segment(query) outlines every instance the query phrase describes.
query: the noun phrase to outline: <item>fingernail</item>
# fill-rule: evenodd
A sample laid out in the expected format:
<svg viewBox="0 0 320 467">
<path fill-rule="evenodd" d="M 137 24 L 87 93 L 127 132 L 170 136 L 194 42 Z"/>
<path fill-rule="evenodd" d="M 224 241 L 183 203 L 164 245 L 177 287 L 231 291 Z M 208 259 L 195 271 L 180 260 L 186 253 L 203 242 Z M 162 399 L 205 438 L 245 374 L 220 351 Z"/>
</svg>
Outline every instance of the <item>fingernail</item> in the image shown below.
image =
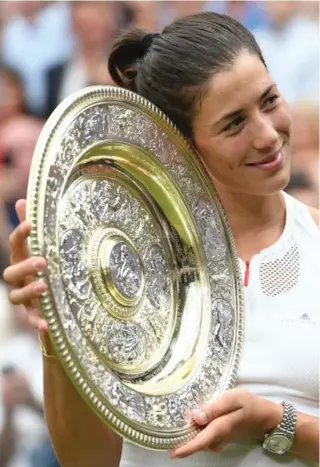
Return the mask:
<svg viewBox="0 0 320 467">
<path fill-rule="evenodd" d="M 41 320 L 39 324 L 40 331 L 41 330 L 46 331 L 48 328 L 47 322 L 43 320 Z"/>
<path fill-rule="evenodd" d="M 42 270 L 44 268 L 44 264 L 43 261 L 39 260 L 35 260 L 33 264 L 34 267 L 38 270 Z"/>
<path fill-rule="evenodd" d="M 47 286 L 45 282 L 43 281 L 39 281 L 36 286 L 36 288 L 35 286 L 37 292 L 44 292 L 47 288 Z"/>
<path fill-rule="evenodd" d="M 23 225 L 22 232 L 24 235 L 28 235 L 30 233 L 31 229 L 31 225 L 27 223 Z"/>
<path fill-rule="evenodd" d="M 194 413 L 194 418 L 196 422 L 200 424 L 204 424 L 208 423 L 208 418 L 205 412 L 201 411 Z"/>
</svg>

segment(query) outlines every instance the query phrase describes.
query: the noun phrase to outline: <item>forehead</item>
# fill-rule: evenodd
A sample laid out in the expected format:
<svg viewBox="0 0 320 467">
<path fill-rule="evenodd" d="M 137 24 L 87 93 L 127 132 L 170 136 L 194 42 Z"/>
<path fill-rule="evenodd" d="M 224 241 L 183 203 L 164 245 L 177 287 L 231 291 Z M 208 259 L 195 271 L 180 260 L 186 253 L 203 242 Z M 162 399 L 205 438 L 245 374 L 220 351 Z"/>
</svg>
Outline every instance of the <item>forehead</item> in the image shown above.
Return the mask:
<svg viewBox="0 0 320 467">
<path fill-rule="evenodd" d="M 266 89 L 273 84 L 273 82 L 267 70 L 258 56 L 244 53 L 238 57 L 234 63 L 228 70 L 217 73 L 213 76 L 206 91 L 203 96 L 199 110 L 198 118 L 202 116 L 206 119 L 210 118 L 210 122 L 217 120 L 222 116 L 227 113 L 246 108 L 251 104 L 256 103 Z"/>
</svg>

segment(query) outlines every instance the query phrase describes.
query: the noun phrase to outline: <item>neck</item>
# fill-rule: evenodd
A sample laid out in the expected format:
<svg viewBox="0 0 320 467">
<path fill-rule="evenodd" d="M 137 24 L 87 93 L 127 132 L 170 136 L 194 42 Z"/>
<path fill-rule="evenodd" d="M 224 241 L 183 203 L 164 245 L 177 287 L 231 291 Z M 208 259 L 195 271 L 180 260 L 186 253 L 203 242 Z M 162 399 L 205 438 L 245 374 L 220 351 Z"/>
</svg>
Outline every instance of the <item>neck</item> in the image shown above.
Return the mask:
<svg viewBox="0 0 320 467">
<path fill-rule="evenodd" d="M 251 243 L 254 251 L 250 251 L 243 253 L 247 256 L 253 254 L 275 242 L 281 235 L 284 229 L 286 213 L 285 202 L 281 193 L 279 192 L 275 194 L 267 196 L 256 196 L 249 194 L 244 194 L 230 191 L 225 187 L 215 183 L 215 187 L 228 218 L 228 222 L 232 231 L 236 242 L 242 251 L 244 241 L 247 245 Z"/>
</svg>

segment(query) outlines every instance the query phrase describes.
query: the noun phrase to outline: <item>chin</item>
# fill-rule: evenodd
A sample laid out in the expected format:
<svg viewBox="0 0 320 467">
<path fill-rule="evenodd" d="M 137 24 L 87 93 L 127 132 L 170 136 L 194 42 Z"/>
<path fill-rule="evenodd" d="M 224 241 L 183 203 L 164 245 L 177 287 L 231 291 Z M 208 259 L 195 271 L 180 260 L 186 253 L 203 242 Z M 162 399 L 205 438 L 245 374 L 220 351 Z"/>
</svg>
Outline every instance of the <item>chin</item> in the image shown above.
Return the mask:
<svg viewBox="0 0 320 467">
<path fill-rule="evenodd" d="M 278 193 L 286 188 L 289 183 L 291 174 L 291 161 L 290 157 L 287 157 L 282 167 L 276 172 L 267 176 L 263 181 L 261 180 L 257 189 L 260 195 L 272 195 Z"/>
<path fill-rule="evenodd" d="M 256 185 L 254 190 L 251 191 L 253 195 L 253 191 L 257 196 L 268 196 L 276 194 L 285 189 L 289 183 L 290 179 L 290 167 L 284 167 L 278 171 L 270 177 L 270 176 L 266 179 L 264 181 L 260 181 L 258 186 Z"/>
<path fill-rule="evenodd" d="M 275 191 L 280 191 L 285 189 L 289 183 L 291 174 L 290 167 L 280 170 L 278 174 L 275 174 L 275 177 L 273 181 L 272 179 L 272 184 L 274 185 L 275 189 Z"/>
</svg>

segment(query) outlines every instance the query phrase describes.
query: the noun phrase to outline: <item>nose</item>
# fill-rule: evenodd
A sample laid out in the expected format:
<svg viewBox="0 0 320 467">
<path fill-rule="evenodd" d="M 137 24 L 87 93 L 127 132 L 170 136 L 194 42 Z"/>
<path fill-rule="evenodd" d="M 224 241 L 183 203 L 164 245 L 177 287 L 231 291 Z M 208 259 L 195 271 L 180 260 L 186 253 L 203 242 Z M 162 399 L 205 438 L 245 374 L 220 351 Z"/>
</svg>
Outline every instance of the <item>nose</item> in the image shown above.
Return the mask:
<svg viewBox="0 0 320 467">
<path fill-rule="evenodd" d="M 267 115 L 262 115 L 260 114 L 257 118 L 254 125 L 253 132 L 253 145 L 255 149 L 261 151 L 266 150 L 270 150 L 274 149 L 279 139 L 278 131 L 274 128 L 274 124 Z"/>
</svg>

